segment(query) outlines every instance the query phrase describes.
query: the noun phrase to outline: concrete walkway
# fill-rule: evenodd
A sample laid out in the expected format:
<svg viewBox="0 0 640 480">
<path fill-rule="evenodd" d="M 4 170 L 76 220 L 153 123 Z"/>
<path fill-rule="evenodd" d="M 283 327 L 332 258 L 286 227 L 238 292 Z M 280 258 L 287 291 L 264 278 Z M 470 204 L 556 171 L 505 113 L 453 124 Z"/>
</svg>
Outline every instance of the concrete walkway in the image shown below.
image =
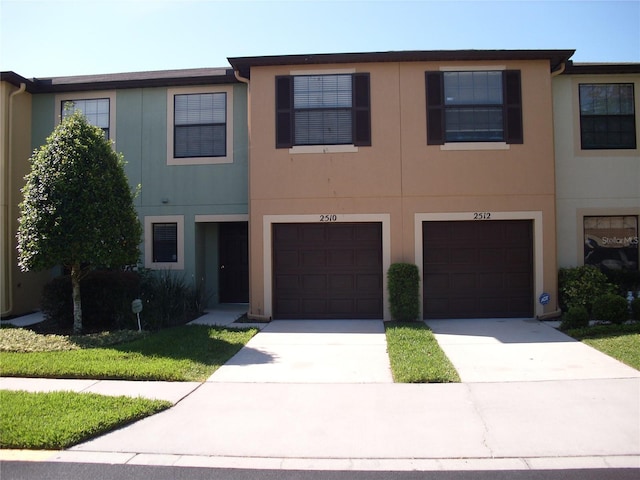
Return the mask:
<svg viewBox="0 0 640 480">
<path fill-rule="evenodd" d="M 177 402 L 173 408 L 62 452 L 28 453 L 42 460 L 217 467 L 362 470 L 513 470 L 563 468 L 640 468 L 640 373 L 535 321 L 472 321 L 429 322 L 464 381 L 459 384 L 393 384 L 389 379 L 382 322 L 335 321 L 313 322 L 271 322 L 225 366 L 202 384 L 175 384 L 185 389 L 171 395 Z M 133 387 L 125 382 L 85 382 L 81 391 L 124 392 Z M 0 379 L 0 388 L 13 388 L 6 383 L 17 381 L 33 386 L 42 380 Z M 0 451 L 0 458 L 9 459 L 12 452 Z M 157 384 L 159 390 L 174 386 Z"/>
</svg>

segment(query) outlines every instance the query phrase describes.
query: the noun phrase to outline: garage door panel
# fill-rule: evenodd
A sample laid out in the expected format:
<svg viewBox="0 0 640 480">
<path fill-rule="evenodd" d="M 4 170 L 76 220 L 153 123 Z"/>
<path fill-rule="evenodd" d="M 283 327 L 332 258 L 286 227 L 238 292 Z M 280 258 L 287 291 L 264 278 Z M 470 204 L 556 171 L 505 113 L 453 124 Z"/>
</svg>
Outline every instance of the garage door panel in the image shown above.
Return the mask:
<svg viewBox="0 0 640 480">
<path fill-rule="evenodd" d="M 353 267 L 355 264 L 355 254 L 353 250 L 331 250 L 327 252 L 327 267 L 330 269 L 334 267 Z"/>
<path fill-rule="evenodd" d="M 273 224 L 274 273 L 274 288 L 273 292 L 274 318 L 383 318 L 382 296 L 383 275 L 382 268 L 382 229 L 380 223 L 362 223 L 346 224 L 333 223 L 329 224 Z M 297 285 L 293 277 L 299 277 Z M 295 297 L 297 304 L 290 298 Z M 282 255 L 282 261 L 277 260 Z"/>
<path fill-rule="evenodd" d="M 365 268 L 370 270 L 377 271 L 382 267 L 382 259 L 380 250 L 376 248 L 367 248 L 369 249 L 355 250 L 356 264 L 359 269 Z"/>
<path fill-rule="evenodd" d="M 302 229 L 298 229 L 298 234 L 297 239 L 303 242 L 314 243 L 321 243 L 326 241 L 326 231 L 322 225 L 309 224 L 308 228 Z M 297 226 L 296 224 L 292 224 L 292 226 Z"/>
<path fill-rule="evenodd" d="M 332 274 L 328 276 L 329 288 L 333 291 L 350 291 L 354 289 L 354 276 L 350 274 Z"/>
<path fill-rule="evenodd" d="M 501 289 L 505 287 L 505 275 L 502 273 L 478 273 L 478 286 L 486 291 L 488 290 L 490 291 L 494 289 Z"/>
<path fill-rule="evenodd" d="M 299 255 L 299 251 L 285 250 L 280 250 L 274 257 L 274 265 L 276 269 L 285 268 L 298 267 L 300 262 Z"/>
<path fill-rule="evenodd" d="M 325 292 L 328 286 L 327 283 L 327 279 L 326 275 L 312 274 L 304 274 L 300 276 L 302 280 L 301 282 L 300 289 L 311 289 Z"/>
<path fill-rule="evenodd" d="M 292 290 L 294 291 L 298 289 L 300 280 L 298 275 L 284 275 L 280 274 L 275 276 L 275 287 L 282 290 Z"/>
<path fill-rule="evenodd" d="M 450 280 L 450 284 L 451 288 L 456 289 L 473 289 L 477 287 L 476 278 L 476 274 L 452 274 Z"/>
<path fill-rule="evenodd" d="M 434 248 L 426 249 L 424 253 L 425 259 L 430 265 L 443 264 L 449 264 L 449 250 L 445 248 L 439 248 Z"/>
<path fill-rule="evenodd" d="M 437 291 L 443 289 L 447 289 L 451 286 L 449 281 L 450 275 L 447 273 L 426 273 L 424 277 L 424 281 L 425 289 L 429 289 L 429 291 Z"/>
<path fill-rule="evenodd" d="M 488 221 L 436 221 L 423 223 L 423 281 L 424 318 L 471 318 L 533 316 L 533 235 L 532 220 L 492 220 Z"/>
<path fill-rule="evenodd" d="M 382 287 L 381 283 L 382 279 L 380 275 L 374 274 L 359 274 L 355 276 L 356 280 L 356 286 L 359 291 L 363 291 L 367 292 L 380 290 Z"/>
<path fill-rule="evenodd" d="M 508 273 L 505 275 L 506 279 L 506 286 L 514 290 L 528 289 L 532 287 L 531 277 L 525 272 L 523 273 Z"/>
<path fill-rule="evenodd" d="M 300 252 L 300 262 L 299 269 L 320 268 L 325 267 L 327 262 L 325 252 L 321 251 L 308 250 L 304 250 Z"/>
<path fill-rule="evenodd" d="M 452 257 L 449 252 L 446 256 L 448 264 L 453 265 L 466 265 L 473 264 L 477 263 L 478 259 L 477 257 L 478 255 L 477 249 L 472 247 L 461 247 L 456 250 L 456 255 Z"/>
<path fill-rule="evenodd" d="M 281 224 L 279 229 L 276 231 L 274 231 L 274 240 L 282 244 L 285 242 L 298 242 L 299 240 L 298 236 L 299 232 L 295 224 Z"/>
</svg>

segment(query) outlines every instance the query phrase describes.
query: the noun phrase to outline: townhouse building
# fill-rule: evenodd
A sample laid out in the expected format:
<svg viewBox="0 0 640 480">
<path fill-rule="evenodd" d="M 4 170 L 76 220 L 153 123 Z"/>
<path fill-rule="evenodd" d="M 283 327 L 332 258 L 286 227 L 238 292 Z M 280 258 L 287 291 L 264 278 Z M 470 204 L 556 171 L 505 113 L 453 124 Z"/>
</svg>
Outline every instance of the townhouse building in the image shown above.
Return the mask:
<svg viewBox="0 0 640 480">
<path fill-rule="evenodd" d="M 636 115 L 640 107 L 640 64 L 568 64 L 562 75 L 553 79 L 558 229 L 558 257 L 559 267 L 589 264 L 608 271 L 638 270 L 638 219 L 640 215 L 640 151 L 638 147 L 639 126 Z"/>
<path fill-rule="evenodd" d="M 404 52 L 229 58 L 232 67 L 250 83 L 251 148 L 249 178 L 251 315 L 279 318 L 390 318 L 385 273 L 393 262 L 414 262 L 421 271 L 424 318 L 492 317 L 531 317 L 555 310 L 556 278 L 556 228 L 552 77 L 574 52 L 573 51 L 502 51 Z M 544 294 L 554 301 L 544 304 L 537 300 Z"/>
<path fill-rule="evenodd" d="M 248 301 L 247 223 L 248 217 L 247 170 L 248 166 L 247 87 L 236 79 L 233 70 L 222 68 L 71 77 L 27 80 L 10 72 L 2 74 L 3 100 L 12 95 L 13 109 L 8 126 L 1 131 L 14 141 L 9 152 L 3 150 L 3 168 L 13 164 L 12 174 L 6 177 L 12 187 L 10 200 L 6 200 L 11 212 L 12 225 L 3 234 L 3 311 L 8 315 L 38 309 L 41 286 L 52 274 L 42 273 L 27 286 L 26 279 L 35 275 L 19 272 L 16 267 L 15 236 L 22 179 L 28 170 L 28 159 L 32 150 L 45 143 L 47 137 L 64 116 L 76 109 L 82 110 L 89 122 L 102 128 L 127 163 L 125 169 L 132 188 L 141 187 L 135 204 L 145 231 L 140 265 L 150 269 L 174 271 L 188 283 L 202 288 L 210 303 Z M 26 290 L 26 298 L 18 302 L 19 292 Z"/>
<path fill-rule="evenodd" d="M 543 317 L 557 311 L 557 268 L 591 263 L 606 268 L 638 269 L 638 218 L 640 214 L 640 163 L 638 158 L 637 90 L 640 79 L 638 65 L 573 65 L 572 50 L 464 50 L 244 57 L 229 58 L 230 68 L 169 71 L 27 80 L 10 71 L 1 74 L 3 198 L 2 247 L 3 316 L 38 309 L 39 291 L 53 273 L 20 273 L 15 264 L 15 233 L 20 192 L 31 151 L 41 145 L 65 113 L 80 108 L 91 122 L 101 127 L 124 157 L 131 186 L 142 185 L 135 203 L 145 230 L 140 265 L 157 270 L 172 270 L 207 292 L 210 303 L 247 303 L 252 318 L 377 318 L 390 319 L 386 273 L 392 262 L 416 263 L 420 271 L 422 318 Z M 602 97 L 618 109 L 603 111 L 597 100 Z"/>
</svg>

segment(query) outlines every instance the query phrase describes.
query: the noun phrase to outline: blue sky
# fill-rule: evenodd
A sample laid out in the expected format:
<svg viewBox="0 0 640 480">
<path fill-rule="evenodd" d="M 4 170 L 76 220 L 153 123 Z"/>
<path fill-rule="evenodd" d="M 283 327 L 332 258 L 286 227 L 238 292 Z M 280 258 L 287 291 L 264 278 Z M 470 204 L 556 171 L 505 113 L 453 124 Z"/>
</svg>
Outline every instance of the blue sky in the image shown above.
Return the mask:
<svg viewBox="0 0 640 480">
<path fill-rule="evenodd" d="M 228 1 L 216 0 L 0 0 L 0 70 L 11 70 L 27 78 L 155 70 L 228 66 L 227 57 L 311 53 L 331 53 L 406 50 L 502 49 L 575 49 L 574 62 L 640 62 L 640 0 L 596 0 L 566 1 L 557 0 L 445 1 L 417 0 L 367 0 Z"/>
</svg>

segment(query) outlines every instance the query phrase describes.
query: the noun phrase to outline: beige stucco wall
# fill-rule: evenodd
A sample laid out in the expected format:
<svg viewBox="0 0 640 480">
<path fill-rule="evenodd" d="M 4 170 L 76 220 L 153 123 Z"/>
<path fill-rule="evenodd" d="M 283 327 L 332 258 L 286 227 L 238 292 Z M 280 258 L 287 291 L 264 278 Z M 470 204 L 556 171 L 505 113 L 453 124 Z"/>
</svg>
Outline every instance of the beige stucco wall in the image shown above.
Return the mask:
<svg viewBox="0 0 640 480">
<path fill-rule="evenodd" d="M 337 221 L 366 221 L 368 215 L 377 215 L 388 220 L 389 240 L 386 246 L 383 238 L 383 258 L 391 262 L 404 261 L 415 262 L 421 258 L 416 226 L 431 214 L 443 214 L 450 220 L 472 220 L 474 212 L 491 212 L 494 218 L 525 218 L 534 220 L 535 242 L 535 296 L 545 291 L 552 295 L 552 302 L 545 308 L 536 303 L 536 315 L 555 310 L 556 287 L 554 162 L 552 120 L 551 80 L 548 62 L 544 61 L 514 62 L 419 63 L 391 63 L 313 66 L 286 66 L 253 68 L 251 74 L 250 113 L 251 123 L 250 190 L 251 314 L 270 315 L 270 251 L 267 247 L 270 224 L 280 221 L 319 221 L 322 214 L 336 215 Z M 522 74 L 524 145 L 508 145 L 466 144 L 467 150 L 449 150 L 449 146 L 426 146 L 426 125 L 425 71 L 437 70 L 441 67 L 492 69 L 520 69 Z M 292 149 L 275 149 L 275 76 L 311 72 L 333 73 L 337 71 L 370 73 L 372 147 L 357 147 L 355 152 L 297 153 Z"/>
<path fill-rule="evenodd" d="M 640 110 L 640 74 L 627 75 L 561 75 L 553 79 L 555 139 L 557 191 L 558 267 L 580 266 L 584 263 L 583 217 L 591 215 L 640 215 L 640 150 L 580 150 L 580 122 L 578 89 L 580 83 L 633 83 L 635 95 L 636 129 L 636 140 L 640 143 L 640 124 L 637 115 Z"/>
<path fill-rule="evenodd" d="M 16 236 L 19 213 L 19 204 L 23 198 L 20 190 L 24 184 L 24 177 L 29 171 L 29 158 L 31 154 L 31 95 L 27 93 L 17 94 L 10 100 L 11 94 L 19 89 L 6 82 L 0 82 L 0 96 L 1 114 L 0 133 L 2 180 L 2 215 L 0 238 L 0 266 L 1 272 L 2 316 L 20 315 L 38 309 L 40 304 L 41 289 L 49 277 L 48 272 L 32 273 L 22 273 L 17 265 Z M 12 104 L 12 114 L 10 119 L 9 110 L 10 101 Z"/>
</svg>

